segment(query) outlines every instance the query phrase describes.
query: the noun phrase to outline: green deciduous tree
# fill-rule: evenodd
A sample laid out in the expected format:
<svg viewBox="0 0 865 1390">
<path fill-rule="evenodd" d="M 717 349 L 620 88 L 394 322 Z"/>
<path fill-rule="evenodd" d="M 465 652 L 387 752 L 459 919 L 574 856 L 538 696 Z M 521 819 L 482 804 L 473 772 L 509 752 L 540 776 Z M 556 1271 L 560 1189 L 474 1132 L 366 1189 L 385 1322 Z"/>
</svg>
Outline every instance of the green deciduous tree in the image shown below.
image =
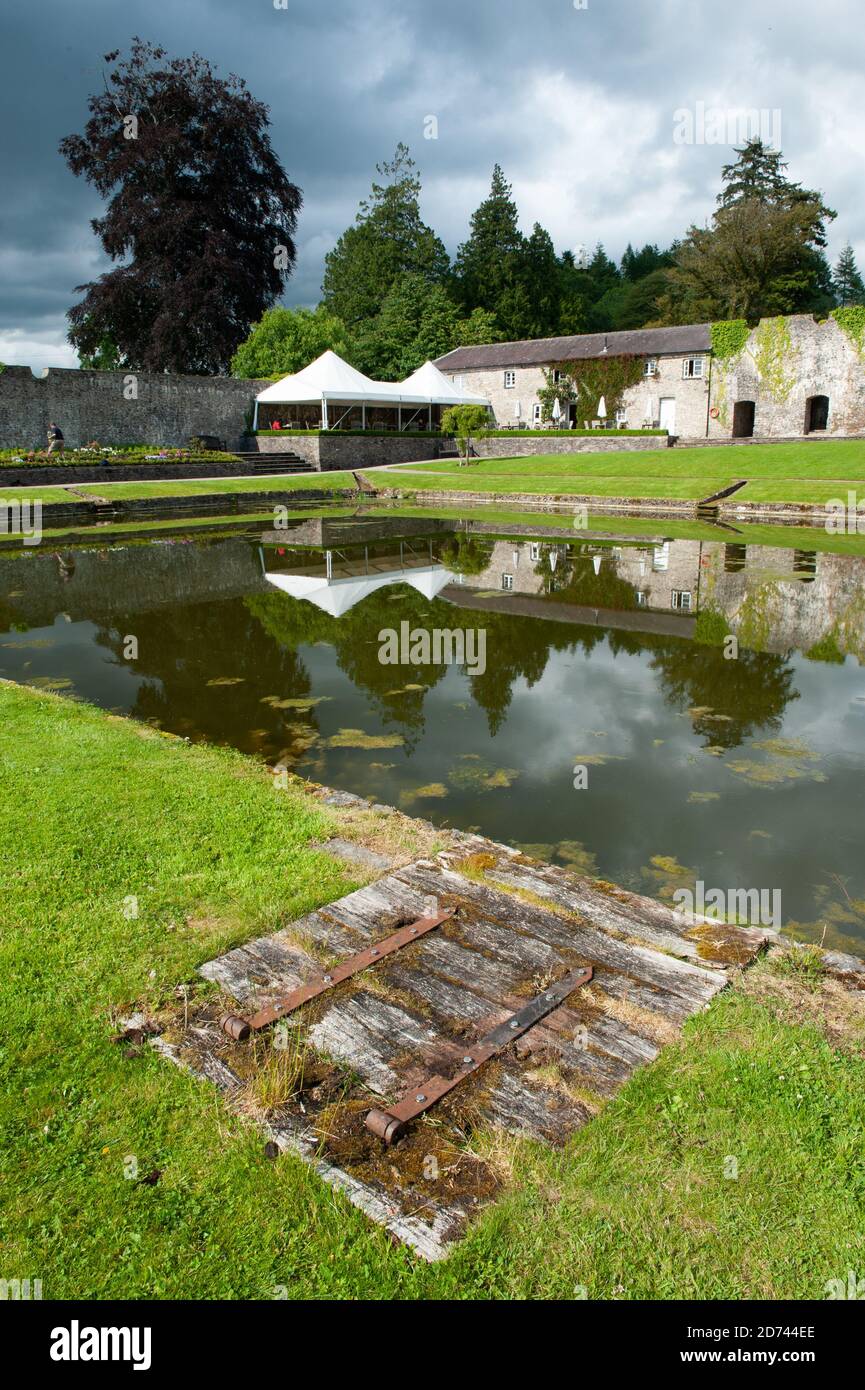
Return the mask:
<svg viewBox="0 0 865 1390">
<path fill-rule="evenodd" d="M 380 313 L 360 328 L 355 339 L 352 361 L 364 372 L 378 379 L 400 380 L 426 361 L 446 353 L 455 345 L 458 310 L 442 284 L 432 283 L 421 274 L 408 272 L 394 281 L 383 301 Z"/>
<path fill-rule="evenodd" d="M 483 438 L 488 434 L 490 423 L 489 414 L 485 406 L 468 404 L 449 408 L 443 413 L 441 427 L 443 432 L 453 435 L 456 440 L 461 464 L 468 463 L 471 451 L 473 438 Z"/>
<path fill-rule="evenodd" d="M 329 348 L 343 356 L 351 354 L 349 337 L 343 322 L 320 306 L 315 310 L 277 307 L 267 311 L 232 358 L 231 371 L 234 376 L 248 378 L 280 376 L 299 371 Z"/>
</svg>

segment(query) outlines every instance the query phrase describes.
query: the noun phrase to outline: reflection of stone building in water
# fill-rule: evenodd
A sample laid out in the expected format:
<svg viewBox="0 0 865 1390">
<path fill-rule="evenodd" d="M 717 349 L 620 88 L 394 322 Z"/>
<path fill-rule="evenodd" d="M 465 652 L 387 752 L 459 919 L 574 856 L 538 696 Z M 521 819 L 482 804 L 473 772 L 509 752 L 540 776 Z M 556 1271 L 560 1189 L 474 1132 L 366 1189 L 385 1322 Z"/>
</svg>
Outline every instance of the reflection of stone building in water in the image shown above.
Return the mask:
<svg viewBox="0 0 865 1390">
<path fill-rule="evenodd" d="M 853 654 L 865 661 L 865 564 L 860 558 L 791 547 L 748 546 L 739 542 L 673 541 L 659 539 L 642 545 L 519 539 L 494 541 L 489 563 L 479 574 L 459 576 L 460 587 L 483 593 L 587 602 L 572 581 L 580 567 L 613 567 L 616 577 L 632 587 L 635 609 L 682 618 L 707 610 L 720 611 L 745 647 L 774 652 L 808 652 L 826 642 L 839 655 Z M 691 636 L 691 624 L 681 624 L 682 636 Z M 597 608 L 597 622 L 604 624 L 604 608 Z"/>
</svg>

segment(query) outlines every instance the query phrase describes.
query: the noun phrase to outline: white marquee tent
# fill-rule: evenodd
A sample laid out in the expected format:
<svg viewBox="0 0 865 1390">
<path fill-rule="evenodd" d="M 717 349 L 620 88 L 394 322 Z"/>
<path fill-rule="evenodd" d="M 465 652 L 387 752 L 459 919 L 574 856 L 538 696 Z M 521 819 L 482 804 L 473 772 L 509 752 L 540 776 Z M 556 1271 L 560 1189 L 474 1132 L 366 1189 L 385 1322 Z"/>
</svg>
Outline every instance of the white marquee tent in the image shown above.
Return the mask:
<svg viewBox="0 0 865 1390">
<path fill-rule="evenodd" d="M 400 383 L 374 381 L 352 367 L 330 349 L 300 371 L 287 376 L 261 391 L 256 398 L 254 428 L 258 428 L 258 410 L 260 405 L 319 405 L 324 429 L 330 428 L 329 403 L 336 407 L 334 425 L 353 407 L 361 406 L 364 425 L 366 406 L 397 408 L 401 422 L 402 407 L 409 407 L 412 418 L 418 415 L 422 407 L 468 404 L 489 405 L 485 397 L 464 392 L 450 381 L 429 361 Z"/>
</svg>

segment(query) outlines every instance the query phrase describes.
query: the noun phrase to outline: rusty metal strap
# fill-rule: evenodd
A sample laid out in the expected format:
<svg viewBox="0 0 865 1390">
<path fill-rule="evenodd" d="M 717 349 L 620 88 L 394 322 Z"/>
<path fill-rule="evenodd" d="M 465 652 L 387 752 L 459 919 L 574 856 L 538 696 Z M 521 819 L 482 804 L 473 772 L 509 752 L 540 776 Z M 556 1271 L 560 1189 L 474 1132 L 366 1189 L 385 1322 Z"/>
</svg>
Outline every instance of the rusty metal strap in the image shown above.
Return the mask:
<svg viewBox="0 0 865 1390">
<path fill-rule="evenodd" d="M 307 1002 L 387 956 L 418 939 L 455 915 L 456 908 L 452 908 L 417 920 L 400 928 L 384 939 L 373 944 L 320 975 L 311 979 L 247 1019 L 231 1014 L 222 1019 L 222 1028 L 234 1040 L 245 1040 L 254 1031 L 258 1031 L 286 1016 Z"/>
<path fill-rule="evenodd" d="M 409 1122 L 425 1112 L 493 1056 L 500 1052 L 562 1003 L 572 992 L 593 979 L 593 969 L 589 967 L 569 974 L 540 994 L 468 1049 L 459 1068 L 451 1078 L 433 1075 L 407 1093 L 398 1103 L 386 1110 L 372 1109 L 364 1122 L 369 1130 L 390 1145 L 401 1138 Z"/>
</svg>

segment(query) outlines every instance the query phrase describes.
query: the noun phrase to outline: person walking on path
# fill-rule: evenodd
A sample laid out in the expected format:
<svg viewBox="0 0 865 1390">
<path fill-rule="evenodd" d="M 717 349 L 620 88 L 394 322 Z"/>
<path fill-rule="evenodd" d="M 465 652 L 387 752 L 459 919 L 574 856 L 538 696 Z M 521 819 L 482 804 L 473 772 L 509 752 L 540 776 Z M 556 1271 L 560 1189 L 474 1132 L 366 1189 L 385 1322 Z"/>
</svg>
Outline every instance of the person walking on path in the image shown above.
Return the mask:
<svg viewBox="0 0 865 1390">
<path fill-rule="evenodd" d="M 56 423 L 51 422 L 48 427 L 47 433 L 48 441 L 48 453 L 59 452 L 63 451 L 64 447 L 64 436 L 62 431 Z"/>
</svg>

